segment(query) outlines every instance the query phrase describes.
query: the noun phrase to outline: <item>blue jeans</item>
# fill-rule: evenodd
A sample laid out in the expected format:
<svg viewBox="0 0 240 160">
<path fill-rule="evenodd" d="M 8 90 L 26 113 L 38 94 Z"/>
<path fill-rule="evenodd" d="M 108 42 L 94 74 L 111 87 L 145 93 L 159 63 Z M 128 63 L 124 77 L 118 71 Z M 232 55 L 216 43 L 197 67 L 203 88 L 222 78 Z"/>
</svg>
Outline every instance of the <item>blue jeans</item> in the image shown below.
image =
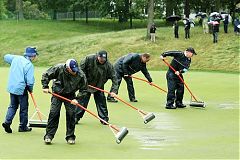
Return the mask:
<svg viewBox="0 0 240 160">
<path fill-rule="evenodd" d="M 23 95 L 19 95 L 11 94 L 10 92 L 10 106 L 8 108 L 6 116 L 5 123 L 10 124 L 11 124 L 13 119 L 15 115 L 19 105 L 20 105 L 20 110 L 19 114 L 20 118 L 20 122 L 19 127 L 22 127 L 20 128 L 25 129 L 27 127 L 28 121 L 28 105 L 29 107 L 28 100 L 28 94 L 26 90 Z"/>
</svg>

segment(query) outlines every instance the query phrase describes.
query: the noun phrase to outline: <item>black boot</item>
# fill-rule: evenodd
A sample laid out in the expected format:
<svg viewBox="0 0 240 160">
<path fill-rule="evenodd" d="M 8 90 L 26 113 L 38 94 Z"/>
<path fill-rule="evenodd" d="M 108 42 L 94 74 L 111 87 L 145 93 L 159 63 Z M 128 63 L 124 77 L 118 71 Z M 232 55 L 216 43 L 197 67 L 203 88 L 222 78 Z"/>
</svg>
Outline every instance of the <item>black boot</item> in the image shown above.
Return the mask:
<svg viewBox="0 0 240 160">
<path fill-rule="evenodd" d="M 179 108 L 185 108 L 187 106 L 182 103 L 176 103 L 176 107 Z"/>
<path fill-rule="evenodd" d="M 12 133 L 12 129 L 10 128 L 10 124 L 8 124 L 4 122 L 5 123 L 2 123 L 3 128 L 4 128 L 7 133 Z"/>
<path fill-rule="evenodd" d="M 110 102 L 117 103 L 119 101 L 115 99 L 116 98 L 111 97 L 107 97 L 107 101 Z"/>
<path fill-rule="evenodd" d="M 19 127 L 18 132 L 28 132 L 32 131 L 32 128 L 26 127 L 25 128 Z"/>
<path fill-rule="evenodd" d="M 137 102 L 139 101 L 134 98 L 129 100 L 132 102 Z"/>
<path fill-rule="evenodd" d="M 177 107 L 172 104 L 166 104 L 166 107 L 164 108 L 169 109 L 176 109 Z"/>
</svg>

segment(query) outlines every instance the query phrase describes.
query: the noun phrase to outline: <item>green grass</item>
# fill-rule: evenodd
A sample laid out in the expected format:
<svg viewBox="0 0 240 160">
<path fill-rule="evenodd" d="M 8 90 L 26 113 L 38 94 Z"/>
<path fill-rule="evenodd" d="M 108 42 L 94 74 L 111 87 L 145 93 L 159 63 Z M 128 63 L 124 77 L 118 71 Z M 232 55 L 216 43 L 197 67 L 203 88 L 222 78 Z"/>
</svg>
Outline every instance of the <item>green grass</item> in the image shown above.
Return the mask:
<svg viewBox="0 0 240 160">
<path fill-rule="evenodd" d="M 239 36 L 234 35 L 232 26 L 230 25 L 228 34 L 223 34 L 223 28 L 220 28 L 219 39 L 219 44 L 212 44 L 212 34 L 203 35 L 201 27 L 196 27 L 191 29 L 191 40 L 184 40 L 184 28 L 180 25 L 180 39 L 176 40 L 173 36 L 173 32 L 172 27 L 157 27 L 157 43 L 152 43 L 145 40 L 146 28 L 139 28 L 146 26 L 146 21 L 133 21 L 136 29 L 126 30 L 121 30 L 127 28 L 128 23 L 120 24 L 116 21 L 104 20 L 93 20 L 86 24 L 82 21 L 75 21 L 77 22 L 68 21 L 0 21 L 0 30 L 1 34 L 0 39 L 0 54 L 2 58 L 5 53 L 11 53 L 22 54 L 26 46 L 32 45 L 38 47 L 40 54 L 38 62 L 36 62 L 36 66 L 50 66 L 60 62 L 64 62 L 69 58 L 76 58 L 79 62 L 86 54 L 95 53 L 99 50 L 103 49 L 108 51 L 111 63 L 113 62 L 121 56 L 131 52 L 148 52 L 152 54 L 152 59 L 148 66 L 152 70 L 165 70 L 166 66 L 159 60 L 159 55 L 163 52 L 169 50 L 183 50 L 187 47 L 190 46 L 194 47 L 198 55 L 193 58 L 191 69 L 203 71 L 239 72 Z M 156 25 L 163 26 L 164 22 L 160 21 Z M 7 66 L 1 59 L 0 66 Z"/>
<path fill-rule="evenodd" d="M 204 72 L 194 72 L 192 71 L 185 74 L 185 79 L 190 88 L 198 99 L 204 101 L 208 106 L 204 109 L 200 109 L 188 107 L 184 109 L 170 110 L 165 109 L 166 94 L 142 82 L 134 80 L 136 95 L 139 102 L 131 104 L 145 111 L 153 112 L 157 117 L 147 125 L 143 124 L 143 120 L 137 112 L 121 103 L 114 104 L 108 103 L 110 122 L 121 127 L 125 126 L 129 129 L 129 133 L 120 145 L 116 144 L 113 134 L 108 127 L 100 125 L 99 121 L 88 114 L 82 119 L 81 124 L 77 125 L 75 133 L 77 137 L 75 145 L 68 145 L 65 141 L 65 110 L 63 106 L 61 111 L 60 124 L 52 145 L 45 145 L 42 140 L 46 130 L 34 128 L 31 133 L 18 133 L 17 129 L 19 122 L 18 113 L 15 118 L 12 126 L 13 134 L 7 134 L 0 128 L 0 159 L 9 159 L 68 159 L 239 159 L 239 74 Z M 35 73 L 36 79 L 36 84 L 34 88 L 34 95 L 38 105 L 43 113 L 48 114 L 50 103 L 50 95 L 42 93 L 40 84 L 41 74 L 48 68 L 42 68 L 36 67 Z M 3 123 L 9 100 L 9 95 L 6 91 L 7 79 L 9 68 L 0 67 L 0 75 L 2 75 L 0 87 L 1 110 L 0 119 Z M 165 71 L 152 71 L 151 74 L 155 83 L 166 90 Z M 128 102 L 125 82 L 123 82 L 120 88 L 119 96 Z M 96 108 L 92 97 L 88 109 L 96 113 Z M 185 90 L 184 102 L 188 103 L 190 98 L 189 93 Z M 30 100 L 29 114 L 34 113 L 32 101 Z M 108 82 L 105 88 L 107 91 L 111 83 Z M 141 73 L 135 76 L 143 77 Z"/>
</svg>

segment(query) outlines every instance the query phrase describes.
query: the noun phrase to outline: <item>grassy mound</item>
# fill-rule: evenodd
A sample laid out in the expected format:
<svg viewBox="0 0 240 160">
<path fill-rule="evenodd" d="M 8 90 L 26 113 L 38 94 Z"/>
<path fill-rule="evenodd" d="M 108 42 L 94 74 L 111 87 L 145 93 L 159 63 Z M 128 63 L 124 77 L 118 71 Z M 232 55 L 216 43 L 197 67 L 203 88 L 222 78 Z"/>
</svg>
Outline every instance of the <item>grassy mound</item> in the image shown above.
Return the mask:
<svg viewBox="0 0 240 160">
<path fill-rule="evenodd" d="M 69 58 L 74 58 L 80 61 L 82 57 L 88 54 L 97 52 L 99 50 L 103 49 L 109 52 L 110 61 L 113 62 L 121 56 L 131 52 L 148 52 L 152 54 L 152 59 L 148 66 L 149 69 L 156 70 L 166 69 L 166 67 L 159 59 L 159 55 L 163 52 L 169 50 L 183 50 L 189 46 L 193 46 L 198 54 L 193 60 L 191 69 L 195 70 L 210 71 L 239 72 L 239 37 L 233 33 L 233 28 L 230 24 L 228 34 L 223 34 L 223 28 L 220 28 L 218 44 L 212 44 L 212 34 L 203 34 L 201 27 L 191 28 L 191 39 L 187 40 L 184 39 L 184 28 L 180 26 L 179 31 L 179 39 L 174 38 L 172 27 L 157 27 L 157 43 L 151 43 L 150 41 L 146 41 L 146 28 L 123 30 L 126 26 L 117 25 L 117 22 L 95 21 L 90 21 L 88 25 L 81 21 L 74 22 L 62 21 L 0 21 L 0 32 L 1 30 L 0 45 L 1 50 L 0 53 L 1 57 L 7 53 L 23 54 L 25 47 L 30 45 L 37 46 L 40 53 L 39 59 L 35 66 L 49 66 L 60 62 L 64 62 Z M 146 21 L 136 23 L 138 27 L 144 26 Z M 0 64 L 2 66 L 6 65 L 1 59 Z"/>
</svg>

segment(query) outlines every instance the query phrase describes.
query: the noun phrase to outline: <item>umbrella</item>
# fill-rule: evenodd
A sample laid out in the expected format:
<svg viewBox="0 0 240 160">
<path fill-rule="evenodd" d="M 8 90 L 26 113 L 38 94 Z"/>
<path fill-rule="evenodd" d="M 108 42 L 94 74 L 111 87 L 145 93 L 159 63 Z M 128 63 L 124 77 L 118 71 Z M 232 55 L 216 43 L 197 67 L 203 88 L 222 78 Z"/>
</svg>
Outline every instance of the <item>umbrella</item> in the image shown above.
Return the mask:
<svg viewBox="0 0 240 160">
<path fill-rule="evenodd" d="M 213 24 L 214 25 L 218 25 L 220 23 L 217 21 L 213 21 L 212 25 Z"/>
<path fill-rule="evenodd" d="M 207 17 L 207 14 L 203 12 L 199 12 L 198 15 L 197 13 L 195 17 L 199 17 L 203 18 Z"/>
<path fill-rule="evenodd" d="M 226 12 L 221 12 L 221 14 L 229 14 Z"/>
<path fill-rule="evenodd" d="M 177 15 L 172 15 L 168 17 L 165 19 L 168 21 L 177 21 L 181 20 L 181 17 Z"/>
<path fill-rule="evenodd" d="M 211 17 L 215 15 L 216 16 L 221 15 L 217 12 L 212 12 L 210 15 Z"/>
<path fill-rule="evenodd" d="M 217 21 L 211 21 L 209 22 L 208 23 L 208 24 L 217 25 L 220 23 Z"/>
</svg>

